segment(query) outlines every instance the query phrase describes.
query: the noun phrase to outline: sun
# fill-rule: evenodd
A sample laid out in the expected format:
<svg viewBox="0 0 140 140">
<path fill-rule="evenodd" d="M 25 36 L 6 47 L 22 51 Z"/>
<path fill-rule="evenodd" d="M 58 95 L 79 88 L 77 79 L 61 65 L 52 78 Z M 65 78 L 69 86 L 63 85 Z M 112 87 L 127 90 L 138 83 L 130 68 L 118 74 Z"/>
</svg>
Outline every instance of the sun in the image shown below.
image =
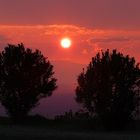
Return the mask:
<svg viewBox="0 0 140 140">
<path fill-rule="evenodd" d="M 60 43 L 63 48 L 70 48 L 71 46 L 71 39 L 69 38 L 63 38 Z"/>
</svg>

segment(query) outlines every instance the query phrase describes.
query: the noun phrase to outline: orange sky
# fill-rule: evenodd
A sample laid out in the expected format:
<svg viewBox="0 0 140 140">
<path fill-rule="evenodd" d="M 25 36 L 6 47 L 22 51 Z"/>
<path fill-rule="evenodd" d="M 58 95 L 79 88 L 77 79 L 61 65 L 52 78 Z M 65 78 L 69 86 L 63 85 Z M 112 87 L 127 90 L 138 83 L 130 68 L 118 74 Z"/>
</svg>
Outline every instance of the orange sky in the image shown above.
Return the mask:
<svg viewBox="0 0 140 140">
<path fill-rule="evenodd" d="M 52 97 L 48 99 L 42 100 L 40 106 L 34 110 L 46 116 L 46 108 L 48 106 L 47 115 L 52 116 L 66 111 L 71 108 L 75 110 L 79 108 L 74 100 L 74 96 L 75 96 L 74 92 L 76 85 L 76 80 L 78 75 L 82 70 L 82 68 L 86 66 L 94 55 L 101 50 L 112 49 L 116 48 L 118 50 L 124 53 L 124 54 L 128 54 L 135 57 L 138 63 L 140 60 L 140 30 L 135 30 L 101 29 L 95 29 L 72 25 L 59 25 L 56 24 L 52 25 L 35 25 L 25 26 L 21 25 L 17 26 L 11 25 L 0 25 L 0 48 L 1 50 L 5 47 L 7 43 L 17 44 L 23 42 L 25 46 L 33 49 L 37 49 L 41 50 L 44 55 L 51 61 L 54 66 L 55 75 L 58 80 L 57 85 L 58 83 L 58 89 L 54 93 Z M 72 44 L 71 48 L 65 49 L 60 46 L 60 41 L 63 37 L 67 37 L 71 38 Z"/>
<path fill-rule="evenodd" d="M 116 48 L 120 51 L 135 57 L 139 62 L 140 60 L 140 55 L 139 57 L 140 47 L 140 30 L 122 30 L 100 29 L 93 29 L 79 26 L 71 25 L 49 25 L 15 26 L 11 26 L 1 25 L 0 28 L 0 48 L 3 48 L 7 43 L 11 43 L 16 44 L 22 42 L 24 43 L 26 47 L 34 48 L 36 49 L 40 49 L 43 53 L 44 55 L 49 57 L 50 60 L 57 61 L 64 60 L 68 60 L 75 63 L 85 64 L 89 63 L 91 57 L 95 55 L 98 51 L 108 49 L 112 49 Z M 67 37 L 71 38 L 72 42 L 72 44 L 71 48 L 67 49 L 67 50 L 60 47 L 60 41 L 62 37 Z"/>
<path fill-rule="evenodd" d="M 23 42 L 25 46 L 33 49 L 37 49 L 41 50 L 44 55 L 51 61 L 54 66 L 55 75 L 58 80 L 57 85 L 58 83 L 58 89 L 54 93 L 52 97 L 48 99 L 42 100 L 39 108 L 34 109 L 36 112 L 40 112 L 41 114 L 46 115 L 45 113 L 47 113 L 51 116 L 58 114 L 72 108 L 76 110 L 79 108 L 74 100 L 74 96 L 75 96 L 74 92 L 76 85 L 76 80 L 78 75 L 82 70 L 83 67 L 86 67 L 91 59 L 97 52 L 101 50 L 112 49 L 116 48 L 117 49 L 125 54 L 128 54 L 135 57 L 138 63 L 140 60 L 140 30 L 136 30 L 100 29 L 95 29 L 78 26 L 72 25 L 60 25 L 54 24 L 56 25 L 40 25 L 24 26 L 4 25 L 0 25 L 0 48 L 1 50 L 5 47 L 7 43 L 17 44 Z M 64 37 L 69 37 L 72 41 L 72 45 L 70 49 L 65 49 L 60 46 L 60 40 Z M 47 107 L 47 112 L 46 110 Z"/>
</svg>

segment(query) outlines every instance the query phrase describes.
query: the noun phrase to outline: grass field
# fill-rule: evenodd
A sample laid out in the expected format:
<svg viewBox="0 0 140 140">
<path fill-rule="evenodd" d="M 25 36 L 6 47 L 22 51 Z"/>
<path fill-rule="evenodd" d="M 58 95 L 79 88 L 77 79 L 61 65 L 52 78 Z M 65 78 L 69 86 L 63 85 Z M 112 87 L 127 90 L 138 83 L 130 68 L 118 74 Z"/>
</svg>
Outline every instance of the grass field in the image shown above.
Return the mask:
<svg viewBox="0 0 140 140">
<path fill-rule="evenodd" d="M 140 140 L 140 135 L 137 131 L 137 133 L 131 132 L 103 132 L 85 131 L 87 132 L 81 131 L 81 132 L 77 130 L 77 131 L 72 130 L 70 131 L 62 129 L 59 130 L 58 128 L 49 128 L 38 126 L 40 127 L 34 126 L 36 127 L 30 126 L 24 126 L 6 125 L 1 125 L 0 128 L 0 139 L 3 140 L 59 140 L 57 139 L 66 140 Z"/>
</svg>

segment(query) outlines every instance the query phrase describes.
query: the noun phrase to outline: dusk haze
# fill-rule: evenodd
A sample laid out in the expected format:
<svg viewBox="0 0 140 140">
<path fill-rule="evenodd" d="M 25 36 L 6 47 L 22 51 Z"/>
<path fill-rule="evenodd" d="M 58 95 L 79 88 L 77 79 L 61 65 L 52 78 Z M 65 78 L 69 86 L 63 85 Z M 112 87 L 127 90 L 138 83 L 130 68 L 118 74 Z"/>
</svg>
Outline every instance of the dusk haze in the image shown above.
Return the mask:
<svg viewBox="0 0 140 140">
<path fill-rule="evenodd" d="M 68 111 L 66 110 L 71 109 L 75 110 L 79 108 L 74 101 L 74 92 L 76 85 L 76 80 L 80 70 L 85 66 L 98 51 L 103 50 L 115 48 L 126 54 L 130 54 L 131 56 L 135 56 L 136 60 L 140 62 L 140 55 L 139 57 L 140 47 L 140 19 L 139 15 L 140 11 L 140 1 L 138 0 L 78 0 L 32 0 L 28 1 L 18 0 L 0 0 L 0 47 L 1 49 L 9 43 L 13 44 L 18 43 L 24 43 L 28 47 L 35 49 L 40 49 L 49 59 L 54 65 L 55 70 L 59 85 L 53 96 L 49 99 L 43 100 L 40 106 L 37 110 L 42 114 L 52 117 L 60 112 Z M 72 43 L 71 47 L 67 49 L 61 48 L 60 39 L 67 37 L 71 39 Z M 68 62 L 72 70 L 67 69 Z M 52 104 L 53 101 L 56 104 Z"/>
<path fill-rule="evenodd" d="M 96 107 L 91 109 L 87 108 L 93 103 L 86 104 L 87 101 L 84 95 L 89 90 L 86 90 L 80 85 L 85 79 L 90 83 L 88 79 L 91 75 L 86 79 L 86 76 L 92 67 L 94 72 L 94 63 L 100 59 L 101 63 L 104 56 L 109 57 L 109 63 L 114 63 L 119 70 L 119 66 L 113 58 L 116 57 L 121 61 L 122 69 L 127 73 L 126 67 L 122 64 L 132 62 L 134 67 L 137 69 L 139 67 L 135 65 L 140 62 L 140 0 L 0 0 L 0 52 L 4 51 L 5 48 L 11 45 L 20 46 L 19 55 L 22 49 L 28 54 L 30 51 L 26 48 L 30 48 L 32 53 L 37 50 L 41 51 L 36 55 L 43 58 L 38 63 L 48 64 L 48 72 L 51 66 L 50 77 L 48 75 L 48 80 L 52 75 L 52 82 L 55 78 L 54 87 L 50 91 L 45 96 L 41 95 L 37 97 L 38 103 L 28 114 L 33 115 L 37 114 L 50 119 L 54 119 L 68 113 L 81 112 L 85 110 L 96 116 L 91 110 L 96 110 Z M 8 116 L 8 115 L 2 103 L 0 106 L 0 116 Z M 97 67 L 97 73 L 98 77 L 92 77 L 100 81 L 98 73 L 101 69 Z M 100 72 L 108 72 L 103 75 L 109 75 L 110 70 L 104 70 Z M 93 87 L 97 84 L 93 82 Z M 112 91 L 115 89 L 113 84 Z M 91 92 L 93 89 L 88 88 Z M 1 57 L 5 57 L 3 53 Z M 80 79 L 80 75 L 84 77 Z M 132 60 L 134 56 L 135 61 Z M 43 61 L 45 57 L 46 62 Z M 107 68 L 107 66 L 106 65 L 103 67 Z M 105 87 L 101 87 L 102 90 Z M 108 65 L 112 68 L 112 66 Z"/>
</svg>

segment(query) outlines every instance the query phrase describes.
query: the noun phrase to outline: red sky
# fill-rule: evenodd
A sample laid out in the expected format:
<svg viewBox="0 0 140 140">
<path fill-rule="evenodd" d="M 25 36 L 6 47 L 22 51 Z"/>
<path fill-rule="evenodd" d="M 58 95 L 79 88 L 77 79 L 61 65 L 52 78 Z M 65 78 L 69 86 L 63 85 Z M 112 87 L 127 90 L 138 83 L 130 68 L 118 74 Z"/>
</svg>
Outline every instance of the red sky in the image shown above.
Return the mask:
<svg viewBox="0 0 140 140">
<path fill-rule="evenodd" d="M 125 54 L 128 54 L 135 57 L 138 63 L 140 60 L 140 15 L 139 17 L 140 9 L 140 0 L 29 0 L 0 0 L 0 48 L 1 50 L 5 47 L 7 43 L 11 43 L 15 44 L 23 42 L 25 46 L 34 49 L 40 49 L 45 56 L 47 56 L 54 66 L 55 75 L 58 80 L 58 84 L 59 88 L 55 92 L 53 96 L 48 99 L 41 101 L 41 104 L 35 111 L 40 113 L 44 115 L 53 116 L 68 110 L 71 109 L 77 110 L 77 105 L 74 100 L 74 90 L 76 85 L 76 81 L 77 75 L 81 72 L 83 67 L 87 65 L 91 59 L 98 51 L 108 49 L 117 49 Z M 67 37 L 71 38 L 72 42 L 71 48 L 67 49 L 63 49 L 60 45 L 60 41 L 62 37 Z"/>
</svg>

